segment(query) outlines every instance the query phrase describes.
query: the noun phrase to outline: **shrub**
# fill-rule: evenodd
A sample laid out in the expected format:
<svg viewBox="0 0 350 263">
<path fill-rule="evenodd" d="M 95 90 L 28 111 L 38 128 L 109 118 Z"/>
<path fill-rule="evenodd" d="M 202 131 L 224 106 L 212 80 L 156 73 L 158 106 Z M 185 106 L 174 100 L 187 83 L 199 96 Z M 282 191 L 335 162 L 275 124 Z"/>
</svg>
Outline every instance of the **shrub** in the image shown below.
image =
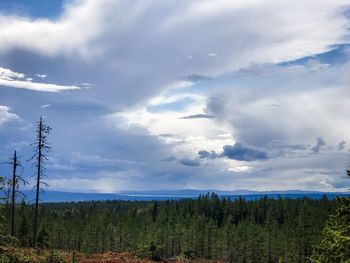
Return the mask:
<svg viewBox="0 0 350 263">
<path fill-rule="evenodd" d="M 64 263 L 64 261 L 62 257 L 56 252 L 52 250 L 51 250 L 49 254 L 47 255 L 42 263 Z"/>
</svg>

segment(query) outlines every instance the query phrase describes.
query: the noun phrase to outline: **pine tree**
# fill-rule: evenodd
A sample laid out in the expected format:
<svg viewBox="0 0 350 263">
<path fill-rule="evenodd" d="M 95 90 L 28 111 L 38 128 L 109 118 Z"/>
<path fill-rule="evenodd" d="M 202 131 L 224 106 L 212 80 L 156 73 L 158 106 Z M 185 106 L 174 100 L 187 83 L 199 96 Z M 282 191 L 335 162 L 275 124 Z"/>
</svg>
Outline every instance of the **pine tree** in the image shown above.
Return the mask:
<svg viewBox="0 0 350 263">
<path fill-rule="evenodd" d="M 322 239 L 319 245 L 315 247 L 312 255 L 309 260 L 314 263 L 333 262 L 350 262 L 350 197 L 339 198 L 338 196 L 337 200 L 338 206 L 335 212 L 330 216 L 322 235 Z M 346 172 L 350 178 L 350 171 L 349 168 Z"/>
<path fill-rule="evenodd" d="M 156 222 L 157 217 L 158 213 L 158 206 L 157 202 L 154 202 L 153 208 L 152 211 L 152 221 L 155 222 Z"/>
<path fill-rule="evenodd" d="M 36 175 L 36 184 L 35 189 L 36 191 L 35 210 L 33 226 L 33 245 L 35 248 L 36 244 L 39 210 L 39 195 L 43 185 L 48 186 L 42 179 L 46 176 L 44 164 L 47 159 L 47 154 L 51 151 L 51 147 L 48 142 L 47 137 L 51 132 L 51 127 L 45 124 L 44 120 L 41 116 L 36 128 L 36 138 L 34 143 L 32 144 L 33 146 L 34 153 L 31 159 L 34 161 L 34 166 L 37 170 Z"/>
<path fill-rule="evenodd" d="M 20 208 L 20 216 L 21 220 L 19 225 L 18 234 L 18 238 L 20 242 L 21 246 L 25 247 L 29 245 L 30 241 L 29 236 L 29 230 L 27 216 L 26 209 L 26 205 L 24 201 L 22 201 Z"/>
<path fill-rule="evenodd" d="M 315 249 L 313 254 L 311 258 L 311 262 L 319 263 L 328 262 L 350 262 L 350 198 L 338 198 L 337 201 L 339 205 L 334 214 L 331 215 L 323 232 L 322 239 L 319 245 Z"/>
<path fill-rule="evenodd" d="M 49 245 L 49 235 L 47 231 L 46 230 L 45 225 L 43 225 L 37 236 L 37 245 L 38 247 L 44 249 L 42 248 L 47 248 Z"/>
</svg>

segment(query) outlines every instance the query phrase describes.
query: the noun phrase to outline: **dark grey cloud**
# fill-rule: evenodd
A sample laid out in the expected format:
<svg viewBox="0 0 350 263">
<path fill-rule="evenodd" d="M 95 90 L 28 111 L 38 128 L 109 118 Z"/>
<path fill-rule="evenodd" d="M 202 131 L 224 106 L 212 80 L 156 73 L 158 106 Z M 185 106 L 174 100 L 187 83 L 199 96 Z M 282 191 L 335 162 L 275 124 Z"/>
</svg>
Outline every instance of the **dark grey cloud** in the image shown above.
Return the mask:
<svg viewBox="0 0 350 263">
<path fill-rule="evenodd" d="M 270 149 L 271 148 L 276 148 L 289 151 L 303 151 L 309 148 L 310 147 L 309 145 L 301 144 L 288 144 L 281 142 L 277 141 L 273 141 L 268 145 Z"/>
<path fill-rule="evenodd" d="M 173 134 L 172 134 L 160 134 L 157 136 L 167 138 L 172 138 L 177 136 Z"/>
<path fill-rule="evenodd" d="M 177 159 L 177 158 L 173 156 L 169 156 L 171 157 L 168 157 L 164 159 L 162 159 L 162 161 L 171 162 L 172 161 L 176 161 Z"/>
<path fill-rule="evenodd" d="M 268 156 L 267 152 L 259 149 L 246 146 L 244 144 L 240 143 L 236 143 L 233 145 L 227 145 L 223 146 L 223 152 L 219 154 L 218 154 L 213 151 L 209 152 L 204 150 L 198 152 L 198 154 L 201 159 L 205 158 L 212 159 L 218 158 L 222 158 L 227 157 L 225 158 L 241 161 L 248 161 L 246 162 L 256 161 L 267 160 Z"/>
<path fill-rule="evenodd" d="M 346 143 L 347 142 L 343 140 L 340 142 L 339 143 L 337 147 L 338 151 L 342 151 L 345 147 Z"/>
<path fill-rule="evenodd" d="M 204 150 L 202 150 L 198 152 L 199 158 L 202 159 L 206 159 L 204 158 L 210 159 L 214 159 L 218 157 L 218 154 L 214 151 L 209 151 L 211 152 Z"/>
<path fill-rule="evenodd" d="M 233 145 L 226 145 L 223 147 L 223 151 L 222 156 L 227 157 L 227 158 L 242 161 L 251 161 L 264 160 L 268 159 L 268 157 L 267 152 L 254 148 L 248 147 L 244 145 L 241 143 L 236 143 Z"/>
<path fill-rule="evenodd" d="M 316 139 L 316 143 L 311 149 L 312 152 L 317 153 L 321 150 L 322 147 L 326 145 L 326 143 L 322 137 L 317 137 Z"/>
<path fill-rule="evenodd" d="M 170 157 L 163 159 L 162 160 L 162 161 L 171 162 L 176 162 L 182 165 L 191 167 L 195 167 L 200 166 L 200 161 L 198 159 L 194 159 L 186 158 L 179 159 L 174 156 L 170 156 Z"/>
<path fill-rule="evenodd" d="M 183 78 L 183 80 L 184 80 L 192 82 L 207 81 L 211 80 L 212 78 L 208 76 L 200 74 L 191 74 L 193 75 L 189 75 Z"/>
<path fill-rule="evenodd" d="M 198 160 L 192 159 L 180 159 L 179 161 L 182 165 L 196 167 L 196 166 L 200 166 L 200 162 Z"/>
<path fill-rule="evenodd" d="M 182 117 L 179 119 L 209 119 L 213 118 L 213 116 L 204 114 L 194 114 L 196 115 L 191 115 Z"/>
<path fill-rule="evenodd" d="M 344 189 L 345 187 L 349 189 L 350 187 L 350 182 L 349 178 L 344 170 L 335 170 L 337 169 L 329 171 L 329 175 L 331 175 L 325 181 L 326 184 L 330 185 L 336 189 L 342 188 Z"/>
</svg>

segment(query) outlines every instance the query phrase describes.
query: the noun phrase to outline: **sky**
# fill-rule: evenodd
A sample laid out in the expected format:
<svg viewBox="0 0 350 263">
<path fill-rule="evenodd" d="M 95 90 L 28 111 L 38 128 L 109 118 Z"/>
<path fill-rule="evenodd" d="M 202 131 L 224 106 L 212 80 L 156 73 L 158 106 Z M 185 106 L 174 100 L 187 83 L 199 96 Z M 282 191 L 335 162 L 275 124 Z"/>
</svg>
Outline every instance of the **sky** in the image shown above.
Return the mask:
<svg viewBox="0 0 350 263">
<path fill-rule="evenodd" d="M 48 138 L 53 148 L 46 165 L 49 190 L 88 192 L 110 192 L 156 190 L 200 189 L 237 190 L 291 190 L 346 191 L 350 186 L 350 182 L 345 173 L 350 163 L 350 0 L 309 0 L 305 1 L 249 0 L 242 1 L 220 0 L 152 0 L 148 1 L 90 0 L 56 0 L 50 1 L 0 0 L 0 160 L 5 163 L 16 149 L 23 165 L 23 176 L 32 182 L 35 170 L 27 160 L 31 158 L 36 123 L 41 115 L 53 131 Z M 10 167 L 2 163 L 0 167 L 0 175 L 10 176 Z"/>
</svg>

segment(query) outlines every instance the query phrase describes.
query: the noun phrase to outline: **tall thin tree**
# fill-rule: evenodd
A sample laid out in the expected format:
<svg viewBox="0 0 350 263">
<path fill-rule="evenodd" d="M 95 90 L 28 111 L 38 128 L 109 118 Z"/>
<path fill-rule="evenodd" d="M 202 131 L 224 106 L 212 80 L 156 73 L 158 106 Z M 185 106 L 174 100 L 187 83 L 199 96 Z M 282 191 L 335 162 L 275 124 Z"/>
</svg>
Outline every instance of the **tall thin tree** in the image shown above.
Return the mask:
<svg viewBox="0 0 350 263">
<path fill-rule="evenodd" d="M 22 178 L 21 173 L 19 176 L 17 173 L 17 167 L 21 167 L 23 172 L 23 168 L 20 162 L 18 159 L 16 150 L 15 149 L 12 161 L 13 172 L 12 175 L 12 202 L 11 225 L 11 235 L 14 236 L 15 234 L 15 218 L 16 198 L 16 193 L 22 194 L 23 195 L 19 190 L 19 184 L 21 181 L 24 185 L 27 184 L 27 181 Z"/>
<path fill-rule="evenodd" d="M 8 194 L 7 192 L 8 200 L 9 207 L 11 203 L 11 236 L 15 236 L 15 217 L 16 201 L 16 197 L 17 193 L 23 195 L 24 197 L 23 193 L 19 191 L 19 185 L 21 181 L 24 185 L 27 184 L 27 181 L 23 179 L 21 175 L 23 171 L 23 167 L 17 156 L 17 153 L 15 149 L 13 157 L 7 162 L 1 163 L 4 164 L 10 164 L 12 167 L 12 180 L 8 179 Z M 17 175 L 17 168 L 19 167 L 22 169 L 21 174 Z"/>
<path fill-rule="evenodd" d="M 36 138 L 34 143 L 32 144 L 34 153 L 30 160 L 34 160 L 33 166 L 36 167 L 36 182 L 35 189 L 36 193 L 35 206 L 35 210 L 33 226 L 33 246 L 36 247 L 37 231 L 38 223 L 40 191 L 42 190 L 41 185 L 48 185 L 42 180 L 46 176 L 45 169 L 44 165 L 47 160 L 47 154 L 51 151 L 51 147 L 48 142 L 47 137 L 51 132 L 51 127 L 47 125 L 44 121 L 42 115 L 37 123 L 36 130 Z"/>
<path fill-rule="evenodd" d="M 3 211 L 2 213 L 3 208 L 4 207 L 0 206 L 0 213 L 1 211 L 0 218 L 0 243 L 2 242 L 2 238 L 3 230 L 4 226 L 3 225 L 5 217 L 4 219 L 3 215 Z M 5 186 L 5 180 L 1 175 L 0 177 L 0 194 L 1 194 L 2 194 L 3 191 Z M 3 195 L 0 195 L 0 203 L 1 202 L 6 198 L 2 196 Z"/>
<path fill-rule="evenodd" d="M 15 198 L 16 192 L 16 174 L 17 166 L 18 164 L 16 150 L 14 153 L 13 160 L 13 164 L 12 189 L 12 205 L 11 222 L 11 235 L 14 236 L 15 228 L 15 208 L 16 196 Z"/>
</svg>

